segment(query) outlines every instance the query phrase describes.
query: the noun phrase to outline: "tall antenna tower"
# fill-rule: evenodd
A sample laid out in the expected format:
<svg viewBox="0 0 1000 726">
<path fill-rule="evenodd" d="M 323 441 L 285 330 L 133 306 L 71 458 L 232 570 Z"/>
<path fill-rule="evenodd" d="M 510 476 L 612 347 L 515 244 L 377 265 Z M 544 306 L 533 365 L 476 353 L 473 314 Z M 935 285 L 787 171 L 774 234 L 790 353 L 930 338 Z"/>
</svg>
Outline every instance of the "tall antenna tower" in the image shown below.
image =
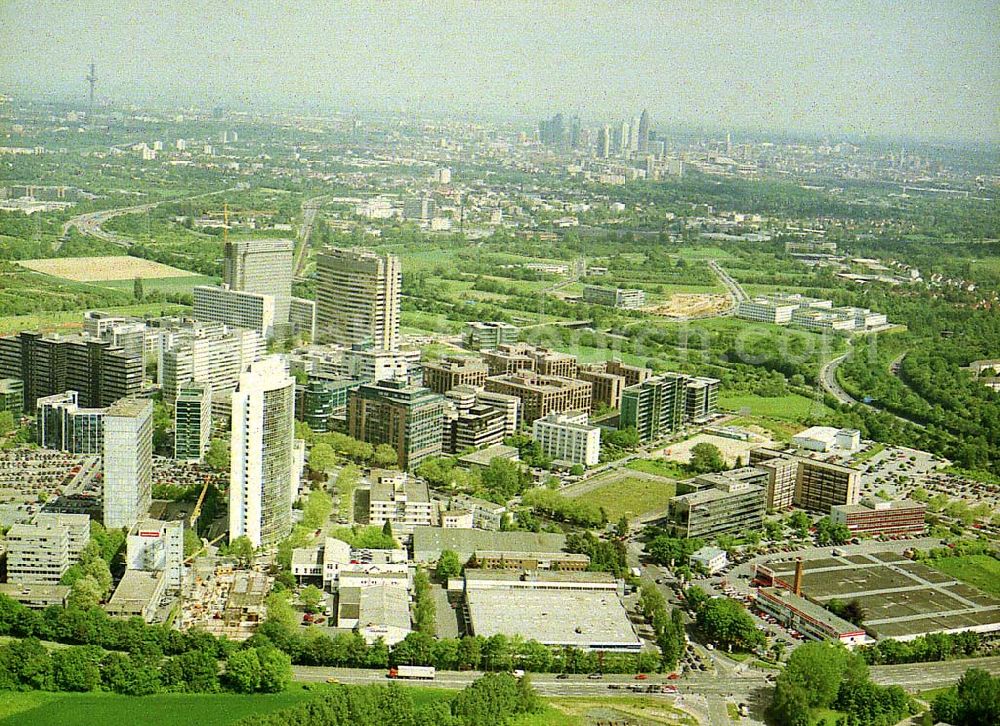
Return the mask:
<svg viewBox="0 0 1000 726">
<path fill-rule="evenodd" d="M 89 72 L 85 79 L 89 85 L 89 98 L 88 123 L 93 114 L 95 95 L 95 86 L 97 79 L 95 65 L 92 61 L 89 65 Z"/>
</svg>

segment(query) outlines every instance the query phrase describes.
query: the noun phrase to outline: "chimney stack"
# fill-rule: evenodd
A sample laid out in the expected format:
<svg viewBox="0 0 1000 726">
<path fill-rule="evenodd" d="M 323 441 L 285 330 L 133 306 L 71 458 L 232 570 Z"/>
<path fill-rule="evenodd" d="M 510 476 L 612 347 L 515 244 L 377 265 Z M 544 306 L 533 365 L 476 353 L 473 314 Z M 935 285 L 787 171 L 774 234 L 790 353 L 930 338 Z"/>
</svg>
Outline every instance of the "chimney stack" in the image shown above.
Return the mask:
<svg viewBox="0 0 1000 726">
<path fill-rule="evenodd" d="M 801 588 L 803 573 L 803 561 L 801 557 L 798 557 L 796 564 L 793 592 L 798 596 L 801 596 Z"/>
</svg>

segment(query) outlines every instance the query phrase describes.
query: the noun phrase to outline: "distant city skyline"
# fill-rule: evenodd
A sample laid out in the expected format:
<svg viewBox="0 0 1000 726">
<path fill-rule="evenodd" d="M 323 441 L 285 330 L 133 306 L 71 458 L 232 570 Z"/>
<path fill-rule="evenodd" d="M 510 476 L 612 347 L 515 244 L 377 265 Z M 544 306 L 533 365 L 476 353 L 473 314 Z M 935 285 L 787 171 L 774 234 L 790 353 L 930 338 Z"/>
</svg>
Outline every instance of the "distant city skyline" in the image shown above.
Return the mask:
<svg viewBox="0 0 1000 726">
<path fill-rule="evenodd" d="M 522 2 L 422 4 L 317 3 L 292 14 L 281 4 L 264 0 L 196 7 L 174 0 L 149 5 L 131 0 L 119 3 L 114 19 L 96 2 L 71 3 L 12 1 L 0 6 L 1 65 L 8 93 L 88 102 L 88 64 L 95 61 L 97 101 L 233 107 L 265 111 L 300 108 L 370 114 L 399 112 L 497 119 L 540 119 L 558 111 L 594 122 L 629 118 L 648 107 L 652 127 L 697 127 L 821 134 L 1000 142 L 1000 1 L 887 5 L 863 0 L 844 8 L 806 1 L 788 9 L 753 0 L 734 7 L 708 2 L 624 5 L 601 2 L 539 6 Z"/>
</svg>

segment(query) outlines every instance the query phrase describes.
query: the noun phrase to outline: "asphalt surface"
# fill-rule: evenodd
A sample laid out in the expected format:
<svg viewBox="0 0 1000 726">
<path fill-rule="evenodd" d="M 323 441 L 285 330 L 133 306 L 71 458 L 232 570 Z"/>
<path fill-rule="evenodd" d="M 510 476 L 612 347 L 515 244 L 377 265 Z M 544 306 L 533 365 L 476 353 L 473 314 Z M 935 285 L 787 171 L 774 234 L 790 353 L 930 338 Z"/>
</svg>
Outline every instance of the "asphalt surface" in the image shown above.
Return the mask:
<svg viewBox="0 0 1000 726">
<path fill-rule="evenodd" d="M 727 289 L 735 304 L 739 302 L 748 300 L 749 297 L 736 280 L 729 275 L 715 260 L 710 260 L 708 265 Z"/>
</svg>

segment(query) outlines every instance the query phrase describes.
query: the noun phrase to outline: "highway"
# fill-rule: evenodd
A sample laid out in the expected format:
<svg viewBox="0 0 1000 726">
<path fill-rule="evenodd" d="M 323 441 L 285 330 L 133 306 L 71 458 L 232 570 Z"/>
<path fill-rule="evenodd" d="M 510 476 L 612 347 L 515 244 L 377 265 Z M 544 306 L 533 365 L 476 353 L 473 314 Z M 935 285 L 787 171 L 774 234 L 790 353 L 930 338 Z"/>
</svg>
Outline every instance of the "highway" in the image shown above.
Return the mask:
<svg viewBox="0 0 1000 726">
<path fill-rule="evenodd" d="M 715 259 L 708 262 L 709 268 L 713 271 L 727 289 L 730 297 L 735 304 L 749 299 L 749 297 L 736 280 L 729 275 L 718 263 Z"/>
<path fill-rule="evenodd" d="M 133 244 L 134 240 L 107 231 L 102 228 L 102 224 L 115 217 L 126 214 L 143 212 L 156 207 L 164 203 L 191 200 L 228 192 L 235 191 L 235 187 L 191 196 L 157 201 L 145 204 L 86 213 L 73 217 L 64 223 L 61 230 L 61 235 L 55 247 L 56 252 L 61 247 L 70 229 L 74 227 L 84 234 L 111 243 L 127 248 Z"/>
<path fill-rule="evenodd" d="M 591 680 L 585 675 L 571 675 L 564 679 L 557 678 L 555 674 L 531 674 L 531 682 L 541 695 L 557 697 L 577 696 L 591 697 L 611 694 L 625 696 L 634 695 L 626 689 L 610 689 L 609 685 L 625 686 L 669 683 L 677 686 L 679 694 L 742 699 L 761 689 L 768 688 L 768 672 L 750 668 L 725 674 L 701 673 L 685 676 L 675 681 L 668 681 L 663 674 L 651 674 L 648 680 L 637 680 L 631 675 L 605 675 L 601 680 Z M 981 658 L 887 666 L 871 666 L 870 671 L 873 681 L 882 685 L 898 685 L 911 691 L 943 686 L 956 682 L 969 668 L 981 668 L 993 674 L 1000 674 L 1000 655 Z M 305 682 L 324 682 L 331 677 L 342 683 L 355 684 L 388 683 L 385 669 L 359 669 L 293 666 L 294 680 Z M 401 685 L 420 685 L 446 689 L 462 689 L 483 674 L 478 671 L 439 671 L 432 681 L 398 680 Z"/>
<path fill-rule="evenodd" d="M 829 361 L 823 365 L 820 371 L 820 382 L 824 390 L 835 398 L 842 404 L 851 405 L 857 404 L 859 402 L 849 395 L 842 387 L 837 380 L 836 371 L 839 365 L 850 355 L 850 351 L 842 355 Z"/>
</svg>

